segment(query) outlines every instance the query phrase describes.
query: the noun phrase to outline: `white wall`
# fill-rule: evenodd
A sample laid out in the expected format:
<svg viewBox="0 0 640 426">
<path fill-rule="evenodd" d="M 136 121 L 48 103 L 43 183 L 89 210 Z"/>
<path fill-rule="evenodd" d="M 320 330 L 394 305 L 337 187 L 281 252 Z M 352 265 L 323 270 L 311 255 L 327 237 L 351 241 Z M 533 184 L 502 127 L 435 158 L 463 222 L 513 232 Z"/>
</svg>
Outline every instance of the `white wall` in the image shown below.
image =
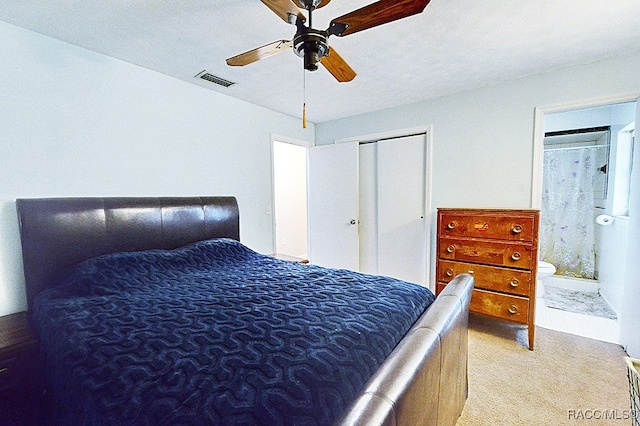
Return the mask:
<svg viewBox="0 0 640 426">
<path fill-rule="evenodd" d="M 628 285 L 624 278 L 625 260 L 627 254 L 628 228 L 628 217 L 620 217 L 615 218 L 613 223 L 607 226 L 601 226 L 597 225 L 597 230 L 600 234 L 597 256 L 598 265 L 599 272 L 598 279 L 600 287 L 599 291 L 602 296 L 610 305 L 619 317 L 620 316 L 624 290 L 625 285 Z"/>
<path fill-rule="evenodd" d="M 0 171 L 0 315 L 26 309 L 20 247 L 14 200 L 23 197 L 104 196 L 236 195 L 241 214 L 241 240 L 255 250 L 270 253 L 273 249 L 272 217 L 268 213 L 272 205 L 271 172 L 271 132 L 313 142 L 314 125 L 304 131 L 299 120 L 263 108 L 50 38 L 0 22 Z"/>
</svg>

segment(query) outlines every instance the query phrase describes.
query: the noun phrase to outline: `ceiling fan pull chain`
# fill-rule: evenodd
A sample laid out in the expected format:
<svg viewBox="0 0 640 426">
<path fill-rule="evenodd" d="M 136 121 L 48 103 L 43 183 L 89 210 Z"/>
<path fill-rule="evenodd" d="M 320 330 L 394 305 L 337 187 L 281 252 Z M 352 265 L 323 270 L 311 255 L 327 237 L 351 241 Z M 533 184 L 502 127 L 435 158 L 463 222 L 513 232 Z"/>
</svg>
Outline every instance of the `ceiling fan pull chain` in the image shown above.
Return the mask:
<svg viewBox="0 0 640 426">
<path fill-rule="evenodd" d="M 302 115 L 303 123 L 303 129 L 307 129 L 306 112 L 306 71 L 303 67 L 303 111 Z"/>
<path fill-rule="evenodd" d="M 305 129 L 307 128 L 306 115 L 306 103 L 303 103 L 303 129 Z"/>
</svg>

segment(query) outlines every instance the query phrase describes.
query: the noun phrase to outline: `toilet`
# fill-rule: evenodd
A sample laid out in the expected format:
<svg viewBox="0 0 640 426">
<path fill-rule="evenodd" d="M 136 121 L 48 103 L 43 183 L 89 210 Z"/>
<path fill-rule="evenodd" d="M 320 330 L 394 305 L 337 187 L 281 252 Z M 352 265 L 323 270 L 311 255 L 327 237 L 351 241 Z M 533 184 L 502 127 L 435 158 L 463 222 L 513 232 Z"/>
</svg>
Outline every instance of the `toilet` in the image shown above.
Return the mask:
<svg viewBox="0 0 640 426">
<path fill-rule="evenodd" d="M 537 288 L 536 293 L 536 297 L 543 297 L 544 293 L 544 285 L 545 279 L 555 274 L 556 270 L 555 266 L 553 264 L 540 260 L 539 259 L 538 264 L 536 278 L 537 278 L 536 283 Z"/>
</svg>

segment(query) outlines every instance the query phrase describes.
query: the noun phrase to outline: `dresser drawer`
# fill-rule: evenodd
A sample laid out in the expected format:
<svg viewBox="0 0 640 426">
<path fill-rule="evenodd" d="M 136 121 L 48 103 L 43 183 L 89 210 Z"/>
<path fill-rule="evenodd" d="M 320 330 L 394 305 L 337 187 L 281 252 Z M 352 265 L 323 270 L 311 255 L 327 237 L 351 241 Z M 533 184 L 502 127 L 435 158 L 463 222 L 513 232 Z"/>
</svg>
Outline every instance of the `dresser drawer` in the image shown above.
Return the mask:
<svg viewBox="0 0 640 426">
<path fill-rule="evenodd" d="M 439 217 L 440 235 L 454 237 L 464 236 L 468 237 L 517 241 L 532 241 L 535 234 L 535 220 L 533 216 L 526 216 L 515 214 L 507 214 L 480 212 L 451 212 L 443 211 Z"/>
<path fill-rule="evenodd" d="M 448 282 L 457 275 L 463 273 L 469 273 L 473 275 L 475 280 L 475 288 L 485 289 L 503 292 L 527 297 L 531 295 L 531 274 L 529 271 L 510 269 L 461 262 L 442 260 L 438 260 L 438 275 L 437 280 L 441 282 Z"/>
<path fill-rule="evenodd" d="M 469 308 L 470 312 L 486 315 L 524 324 L 528 324 L 529 320 L 529 299 L 522 297 L 512 295 L 508 295 L 480 289 L 474 288 Z M 447 283 L 437 283 L 437 295 L 443 290 Z"/>
<path fill-rule="evenodd" d="M 474 289 L 470 305 L 470 311 L 473 312 L 500 318 L 520 323 L 527 324 L 529 317 L 529 299 L 517 296 L 507 295 L 480 289 Z"/>
<path fill-rule="evenodd" d="M 478 241 L 469 239 L 441 238 L 439 246 L 439 258 L 443 259 L 510 267 L 515 268 L 533 270 L 534 259 L 532 255 L 533 248 L 531 244 L 512 242 Z"/>
</svg>

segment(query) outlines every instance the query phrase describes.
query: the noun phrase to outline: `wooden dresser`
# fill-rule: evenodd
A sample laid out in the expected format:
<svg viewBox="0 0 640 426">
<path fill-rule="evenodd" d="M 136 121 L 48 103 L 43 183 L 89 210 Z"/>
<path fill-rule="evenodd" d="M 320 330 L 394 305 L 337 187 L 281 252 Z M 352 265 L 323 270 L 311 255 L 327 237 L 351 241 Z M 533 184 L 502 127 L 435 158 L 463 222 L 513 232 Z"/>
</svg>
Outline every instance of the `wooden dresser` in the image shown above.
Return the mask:
<svg viewBox="0 0 640 426">
<path fill-rule="evenodd" d="M 438 208 L 437 255 L 436 269 L 437 285 L 437 295 L 456 274 L 469 273 L 475 277 L 475 284 L 469 311 L 528 325 L 529 349 L 533 350 L 535 328 L 534 324 L 538 239 L 539 210 L 475 209 L 458 209 Z"/>
</svg>

